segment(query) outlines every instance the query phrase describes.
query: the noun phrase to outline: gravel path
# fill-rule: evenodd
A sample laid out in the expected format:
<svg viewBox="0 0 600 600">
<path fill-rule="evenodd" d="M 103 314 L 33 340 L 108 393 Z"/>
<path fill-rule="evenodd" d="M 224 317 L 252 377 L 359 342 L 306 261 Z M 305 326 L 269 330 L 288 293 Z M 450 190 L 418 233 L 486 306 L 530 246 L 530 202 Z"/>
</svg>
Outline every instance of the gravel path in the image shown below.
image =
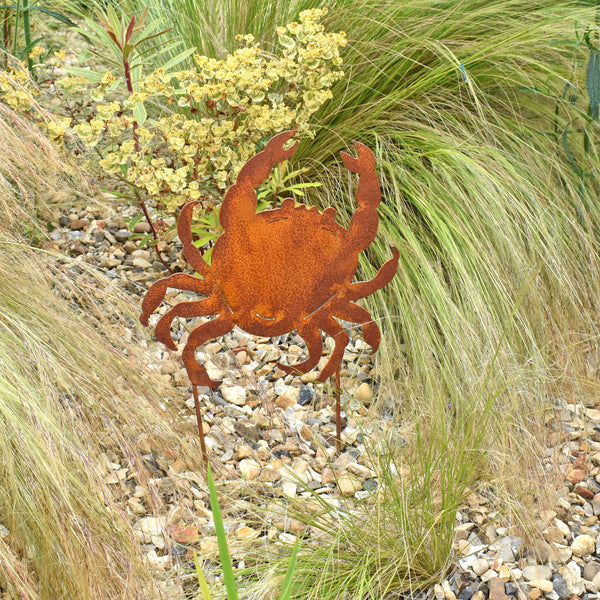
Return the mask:
<svg viewBox="0 0 600 600">
<path fill-rule="evenodd" d="M 368 346 L 360 336 L 360 329 L 351 328 L 352 340 L 345 353 L 342 372 L 343 440 L 346 451 L 335 457 L 335 410 L 329 388 L 314 383 L 314 373 L 294 378 L 277 367 L 276 362 L 301 362 L 305 346 L 294 333 L 272 340 L 250 336 L 238 329 L 202 347 L 198 355 L 212 378 L 225 380 L 217 392 L 201 389 L 208 452 L 222 468 L 219 478 L 243 482 L 273 496 L 294 497 L 307 494 L 300 483 L 320 494 L 349 499 L 370 493 L 377 485 L 376 474 L 366 458 L 362 436 L 374 427 L 386 428 L 386 419 L 368 420 L 369 407 L 377 391 L 375 372 Z M 557 490 L 555 508 L 533 515 L 544 534 L 535 554 L 494 510 L 492 501 L 483 493 L 471 494 L 460 508 L 456 520 L 455 566 L 446 580 L 419 595 L 439 600 L 530 599 L 596 598 L 600 585 L 600 411 L 564 402 L 557 409 L 555 447 L 548 449 L 547 462 L 559 460 L 565 484 Z M 217 555 L 216 541 L 203 478 L 189 470 L 183 458 L 158 456 L 150 432 L 137 441 L 153 477 L 150 482 L 164 501 L 165 514 L 150 514 L 143 490 L 126 464 L 116 456 L 106 455 L 106 481 L 121 489 L 150 566 L 160 572 L 167 597 L 185 598 L 185 591 L 197 585 L 189 567 L 193 549 L 208 557 Z M 55 249 L 96 265 L 140 299 L 149 284 L 166 271 L 153 252 L 138 249 L 125 225 L 138 209 L 116 204 L 108 209 L 87 208 L 79 213 L 61 216 L 51 236 Z M 264 528 L 246 517 L 245 500 L 238 501 L 238 515 L 234 509 L 226 510 L 226 524 L 232 537 L 242 539 L 262 537 L 289 539 L 296 534 L 298 524 L 289 519 L 274 519 Z M 195 420 L 189 382 L 179 359 L 157 342 L 150 342 L 148 349 L 157 370 L 179 393 L 181 418 Z M 176 244 L 164 249 L 167 262 L 182 270 L 187 268 Z M 179 323 L 172 336 L 181 346 L 197 322 Z M 192 295 L 172 289 L 167 295 L 163 310 Z M 332 339 L 325 339 L 326 354 L 332 349 Z M 138 223 L 137 232 L 145 232 L 145 224 Z M 159 317 L 158 313 L 150 319 L 153 325 Z"/>
</svg>

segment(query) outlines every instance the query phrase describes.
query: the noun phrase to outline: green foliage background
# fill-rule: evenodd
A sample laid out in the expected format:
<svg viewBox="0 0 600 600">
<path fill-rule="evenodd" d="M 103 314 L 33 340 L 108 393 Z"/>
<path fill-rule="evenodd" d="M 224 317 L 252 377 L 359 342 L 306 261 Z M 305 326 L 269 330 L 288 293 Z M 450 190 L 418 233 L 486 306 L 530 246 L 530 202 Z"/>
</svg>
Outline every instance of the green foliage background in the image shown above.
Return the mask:
<svg viewBox="0 0 600 600">
<path fill-rule="evenodd" d="M 329 194 L 315 193 L 312 200 L 324 206 L 334 204 L 347 220 L 353 209 L 351 185 L 339 163 L 339 153 L 355 138 L 376 149 L 384 193 L 378 241 L 363 258 L 363 275 L 367 277 L 388 257 L 391 244 L 401 249 L 399 276 L 376 298 L 376 308 L 388 341 L 383 355 L 383 371 L 396 382 L 410 380 L 419 397 L 472 386 L 495 356 L 495 370 L 509 373 L 526 363 L 544 370 L 558 359 L 554 344 L 566 345 L 597 334 L 595 318 L 598 279 L 596 149 L 597 124 L 586 117 L 585 69 L 590 50 L 580 42 L 586 26 L 595 37 L 595 7 L 547 0 L 401 2 L 396 0 L 369 2 L 350 0 L 269 2 L 224 0 L 217 5 L 199 0 L 172 0 L 166 3 L 151 3 L 151 12 L 162 16 L 189 45 L 210 56 L 222 56 L 235 47 L 235 34 L 249 32 L 265 43 L 273 40 L 277 26 L 297 17 L 298 11 L 313 6 L 328 6 L 327 29 L 346 31 L 350 43 L 343 58 L 346 77 L 335 85 L 334 98 L 320 112 L 317 139 L 303 144 L 296 156 L 301 166 L 308 167 L 307 180 L 325 180 Z M 137 1 L 128 0 L 129 9 L 139 9 Z M 494 350 L 502 342 L 500 355 Z"/>
</svg>

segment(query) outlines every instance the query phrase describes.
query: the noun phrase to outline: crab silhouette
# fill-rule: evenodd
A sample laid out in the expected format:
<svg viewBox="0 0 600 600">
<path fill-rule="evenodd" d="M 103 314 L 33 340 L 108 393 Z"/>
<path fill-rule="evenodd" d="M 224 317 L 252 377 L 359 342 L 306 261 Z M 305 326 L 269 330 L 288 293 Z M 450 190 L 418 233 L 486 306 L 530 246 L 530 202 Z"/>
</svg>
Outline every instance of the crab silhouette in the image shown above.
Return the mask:
<svg viewBox="0 0 600 600">
<path fill-rule="evenodd" d="M 355 303 L 388 283 L 397 270 L 399 254 L 397 248 L 392 249 L 393 258 L 387 261 L 371 281 L 351 282 L 358 266 L 358 255 L 373 242 L 378 226 L 377 208 L 381 200 L 373 153 L 365 146 L 356 142 L 357 159 L 342 151 L 341 158 L 347 168 L 360 176 L 356 194 L 358 206 L 347 229 L 335 222 L 335 208 L 327 208 L 321 214 L 316 208 L 297 203 L 291 198 L 283 201 L 280 208 L 258 212 L 255 188 L 267 179 L 275 164 L 290 158 L 296 150 L 297 143 L 288 149 L 283 148 L 296 132 L 288 131 L 277 135 L 268 142 L 265 149 L 249 160 L 240 171 L 236 182 L 226 193 L 220 211 L 220 222 L 225 232 L 217 239 L 212 252 L 212 264 L 208 265 L 192 242 L 191 223 L 193 209 L 197 202 L 187 202 L 178 218 L 178 232 L 185 258 L 201 277 L 178 273 L 158 281 L 149 288 L 142 305 L 141 323 L 147 326 L 149 316 L 160 305 L 168 288 L 195 292 L 205 298 L 176 305 L 157 321 L 155 337 L 171 349 L 177 349 L 171 337 L 171 325 L 175 317 L 189 318 L 211 316 L 215 318 L 196 327 L 190 334 L 181 356 L 193 386 L 219 387 L 221 381 L 212 380 L 194 355 L 197 347 L 232 330 L 236 324 L 251 335 L 274 337 L 296 330 L 306 343 L 308 358 L 303 362 L 292 365 L 278 364 L 286 373 L 303 374 L 317 366 L 323 352 L 322 331 L 334 338 L 335 344 L 332 354 L 318 377 L 321 382 L 338 372 L 349 337 L 337 319 L 362 324 L 364 340 L 376 351 L 380 341 L 380 331 L 369 312 Z"/>
</svg>

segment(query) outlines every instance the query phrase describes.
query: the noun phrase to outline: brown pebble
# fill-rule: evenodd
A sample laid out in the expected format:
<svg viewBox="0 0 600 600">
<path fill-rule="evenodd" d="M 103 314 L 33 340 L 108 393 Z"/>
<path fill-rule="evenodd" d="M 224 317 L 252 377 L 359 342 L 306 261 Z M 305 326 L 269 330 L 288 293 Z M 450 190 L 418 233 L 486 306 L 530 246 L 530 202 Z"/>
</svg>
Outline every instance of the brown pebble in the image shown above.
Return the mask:
<svg viewBox="0 0 600 600">
<path fill-rule="evenodd" d="M 285 395 L 282 395 L 277 398 L 276 402 L 275 402 L 278 407 L 284 409 L 295 406 L 296 402 L 294 399 L 289 396 Z"/>
<path fill-rule="evenodd" d="M 260 534 L 260 532 L 251 528 L 247 526 L 242 526 L 234 533 L 238 539 L 250 539 L 257 538 Z"/>
<path fill-rule="evenodd" d="M 303 425 L 300 432 L 301 437 L 305 440 L 310 441 L 314 438 L 312 429 L 308 426 L 307 425 Z"/>
<path fill-rule="evenodd" d="M 362 483 L 356 477 L 352 477 L 345 475 L 338 479 L 338 487 L 341 494 L 345 496 L 349 496 L 360 490 L 362 487 Z"/>
<path fill-rule="evenodd" d="M 334 474 L 333 470 L 328 467 L 327 467 L 323 469 L 322 474 L 322 482 L 324 485 L 328 483 L 335 482 L 336 478 L 335 474 Z"/>
<path fill-rule="evenodd" d="M 136 233 L 147 233 L 151 232 L 151 228 L 149 223 L 143 221 L 139 221 L 134 227 L 133 231 Z"/>
<path fill-rule="evenodd" d="M 279 472 L 269 467 L 264 467 L 261 472 L 259 478 L 261 482 L 274 483 L 280 480 L 281 476 Z"/>
<path fill-rule="evenodd" d="M 580 469 L 573 469 L 567 474 L 566 479 L 571 483 L 575 485 L 579 483 L 585 479 L 585 472 Z"/>
<path fill-rule="evenodd" d="M 498 577 L 493 577 L 488 581 L 489 589 L 489 600 L 504 600 L 508 597 L 505 592 L 505 586 L 503 581 Z"/>
<path fill-rule="evenodd" d="M 197 527 L 193 526 L 187 526 L 173 525 L 168 528 L 168 532 L 171 538 L 176 542 L 182 544 L 189 544 L 197 542 L 200 538 L 199 532 Z"/>
<path fill-rule="evenodd" d="M 529 600 L 538 600 L 542 595 L 541 589 L 533 587 L 530 591 L 527 596 Z"/>
<path fill-rule="evenodd" d="M 82 230 L 87 228 L 90 222 L 86 219 L 72 219 L 69 224 L 69 228 L 72 230 Z"/>
<path fill-rule="evenodd" d="M 574 492 L 583 498 L 590 500 L 594 498 L 594 492 L 593 492 L 588 488 L 582 485 L 578 485 L 574 487 Z"/>
</svg>

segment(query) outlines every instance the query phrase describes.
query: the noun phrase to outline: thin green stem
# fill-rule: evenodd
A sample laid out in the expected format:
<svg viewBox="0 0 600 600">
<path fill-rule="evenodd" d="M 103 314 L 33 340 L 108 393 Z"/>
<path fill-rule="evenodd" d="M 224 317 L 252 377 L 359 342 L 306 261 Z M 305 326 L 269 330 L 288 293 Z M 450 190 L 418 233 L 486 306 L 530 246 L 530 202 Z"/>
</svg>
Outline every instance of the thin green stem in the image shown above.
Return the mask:
<svg viewBox="0 0 600 600">
<path fill-rule="evenodd" d="M 32 41 L 31 36 L 30 9 L 29 4 L 29 0 L 23 0 L 23 25 L 26 51 L 27 55 L 27 62 L 28 68 L 30 73 L 33 73 L 33 62 L 29 55 L 31 51 L 31 45 Z"/>
<path fill-rule="evenodd" d="M 14 31 L 13 50 L 13 55 L 16 56 L 17 52 L 18 31 L 21 9 L 21 1 L 17 0 L 15 11 L 15 27 Z"/>
</svg>

